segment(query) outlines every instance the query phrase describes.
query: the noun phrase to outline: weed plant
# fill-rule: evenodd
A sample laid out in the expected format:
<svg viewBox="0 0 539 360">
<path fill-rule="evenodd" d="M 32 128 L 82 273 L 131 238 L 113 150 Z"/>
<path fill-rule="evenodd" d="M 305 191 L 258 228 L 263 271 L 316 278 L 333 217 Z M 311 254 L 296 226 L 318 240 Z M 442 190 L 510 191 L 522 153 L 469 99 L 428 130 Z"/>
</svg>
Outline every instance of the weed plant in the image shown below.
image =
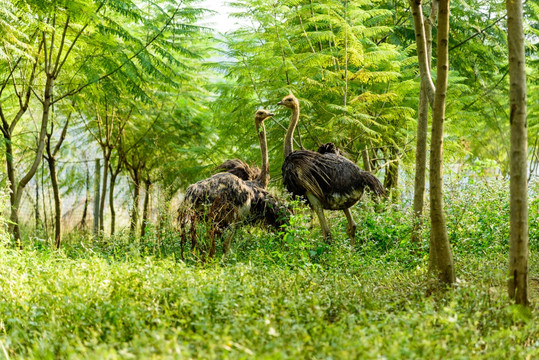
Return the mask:
<svg viewBox="0 0 539 360">
<path fill-rule="evenodd" d="M 334 238 L 332 245 L 325 244 L 309 210 L 298 204 L 291 225 L 273 233 L 254 227 L 243 227 L 236 232 L 231 253 L 203 263 L 187 255 L 182 259 L 179 252 L 179 238 L 172 225 L 149 229 L 143 239 L 130 239 L 126 232 L 103 240 L 88 234 L 69 234 L 61 252 L 54 252 L 42 241 L 28 240 L 24 251 L 15 250 L 4 243 L 0 248 L 0 358 L 13 359 L 194 359 L 438 359 L 443 358 L 474 359 L 539 358 L 538 283 L 539 273 L 537 219 L 530 217 L 530 297 L 534 306 L 528 309 L 512 306 L 506 294 L 508 219 L 507 185 L 503 183 L 476 184 L 448 189 L 446 199 L 447 222 L 456 262 L 458 282 L 453 290 L 439 290 L 427 275 L 428 225 L 424 230 L 421 243 L 411 252 L 410 233 L 413 225 L 410 210 L 400 204 L 377 207 L 367 201 L 353 209 L 358 223 L 357 246 L 352 248 L 345 232 L 346 222 L 342 213 L 333 212 L 329 218 Z M 531 185 L 530 214 L 537 213 L 537 185 Z"/>
</svg>

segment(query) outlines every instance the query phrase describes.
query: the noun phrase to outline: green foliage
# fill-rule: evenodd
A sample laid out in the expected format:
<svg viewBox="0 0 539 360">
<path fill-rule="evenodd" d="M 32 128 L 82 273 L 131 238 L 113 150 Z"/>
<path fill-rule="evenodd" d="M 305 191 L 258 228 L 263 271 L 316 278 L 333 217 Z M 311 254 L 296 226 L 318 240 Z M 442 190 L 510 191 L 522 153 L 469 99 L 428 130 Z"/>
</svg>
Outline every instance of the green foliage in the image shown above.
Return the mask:
<svg viewBox="0 0 539 360">
<path fill-rule="evenodd" d="M 318 227 L 309 227 L 310 212 L 300 204 L 295 204 L 295 214 L 289 227 L 273 234 L 246 227 L 237 233 L 231 253 L 207 263 L 183 262 L 178 255 L 178 236 L 168 219 L 160 228 L 151 228 L 140 242 L 134 242 L 125 234 L 102 240 L 87 236 L 71 234 L 61 252 L 52 252 L 49 247 L 28 246 L 23 253 L 0 246 L 0 291 L 0 345 L 11 359 L 86 358 L 298 358 L 436 358 L 457 357 L 498 358 L 515 356 L 522 358 L 539 356 L 537 310 L 508 305 L 505 275 L 507 259 L 506 209 L 507 183 L 475 183 L 458 185 L 447 192 L 448 225 L 457 264 L 458 285 L 450 291 L 438 291 L 426 274 L 427 228 L 420 248 L 411 253 L 409 239 L 412 225 L 409 210 L 398 205 L 374 207 L 368 202 L 354 209 L 359 226 L 358 246 L 352 250 L 345 234 L 346 225 L 339 217 L 330 217 L 336 239 L 331 247 L 322 243 Z M 538 236 L 536 229 L 529 234 L 532 251 L 530 267 L 531 300 L 537 302 Z M 531 209 L 537 209 L 537 183 L 531 183 Z"/>
</svg>

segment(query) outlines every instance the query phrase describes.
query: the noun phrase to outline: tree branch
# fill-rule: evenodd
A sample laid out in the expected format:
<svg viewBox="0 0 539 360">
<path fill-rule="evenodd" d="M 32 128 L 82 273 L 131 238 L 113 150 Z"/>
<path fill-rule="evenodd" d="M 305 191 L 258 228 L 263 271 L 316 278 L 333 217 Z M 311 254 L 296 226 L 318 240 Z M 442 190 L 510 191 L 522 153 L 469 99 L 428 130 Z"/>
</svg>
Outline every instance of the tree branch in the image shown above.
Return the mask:
<svg viewBox="0 0 539 360">
<path fill-rule="evenodd" d="M 499 22 L 507 17 L 507 15 L 504 15 L 495 20 L 495 21 L 484 28 L 478 31 L 474 34 L 473 34 L 459 43 L 448 49 L 451 51 L 461 46 L 470 40 L 480 35 L 485 31 L 489 29 L 495 25 Z"/>
<path fill-rule="evenodd" d="M 68 13 L 66 20 L 64 28 L 62 34 L 60 45 L 57 56 L 55 61 L 55 65 L 53 71 L 54 77 L 56 78 L 60 69 L 59 68 L 60 60 L 63 49 L 65 43 L 66 35 L 70 18 L 69 14 Z"/>
<path fill-rule="evenodd" d="M 429 102 L 432 108 L 434 103 L 435 85 L 434 85 L 428 64 L 429 63 L 427 54 L 428 54 L 426 41 L 426 37 L 424 25 L 424 19 L 422 9 L 422 0 L 408 0 L 412 9 L 412 13 L 414 22 L 414 28 L 416 39 L 418 59 L 421 77 L 421 80 L 428 95 Z"/>
<path fill-rule="evenodd" d="M 56 98 L 53 103 L 57 102 L 68 96 L 73 95 L 81 91 L 85 88 L 91 85 L 99 82 L 112 75 L 118 71 L 122 68 L 129 62 L 136 57 L 151 45 L 164 31 L 168 27 L 179 11 L 180 7 L 183 3 L 181 0 L 174 12 L 157 34 L 154 35 L 145 45 L 116 68 L 95 80 L 93 80 L 70 91 Z"/>
<path fill-rule="evenodd" d="M 53 157 L 56 156 L 66 137 L 68 127 L 72 113 L 71 111 L 68 115 L 67 119 L 63 128 L 59 139 L 52 153 Z"/>
</svg>

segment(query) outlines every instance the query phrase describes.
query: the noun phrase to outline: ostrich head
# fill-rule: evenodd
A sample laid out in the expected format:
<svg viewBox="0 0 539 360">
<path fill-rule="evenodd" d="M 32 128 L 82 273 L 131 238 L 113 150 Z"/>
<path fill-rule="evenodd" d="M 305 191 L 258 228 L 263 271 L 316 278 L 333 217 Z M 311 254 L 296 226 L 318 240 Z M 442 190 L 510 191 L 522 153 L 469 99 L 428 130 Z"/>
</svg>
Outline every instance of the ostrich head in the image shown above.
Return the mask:
<svg viewBox="0 0 539 360">
<path fill-rule="evenodd" d="M 269 117 L 274 116 L 274 114 L 265 109 L 260 108 L 260 109 L 257 110 L 255 116 L 255 121 L 260 124 L 261 123 L 262 123 Z"/>
<path fill-rule="evenodd" d="M 282 105 L 292 109 L 299 107 L 299 102 L 297 98 L 291 93 L 290 94 L 284 97 L 278 104 L 278 105 Z"/>
</svg>

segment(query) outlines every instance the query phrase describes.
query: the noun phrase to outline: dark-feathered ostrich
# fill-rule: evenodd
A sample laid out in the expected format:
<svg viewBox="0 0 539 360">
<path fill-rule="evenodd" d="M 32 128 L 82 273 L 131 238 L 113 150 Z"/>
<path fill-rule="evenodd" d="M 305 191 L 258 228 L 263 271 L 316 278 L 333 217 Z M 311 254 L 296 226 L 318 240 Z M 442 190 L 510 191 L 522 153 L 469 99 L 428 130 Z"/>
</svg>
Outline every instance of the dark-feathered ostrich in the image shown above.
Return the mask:
<svg viewBox="0 0 539 360">
<path fill-rule="evenodd" d="M 269 180 L 269 169 L 264 120 L 274 115 L 267 110 L 259 109 L 255 115 L 255 123 L 259 136 L 262 155 L 262 169 L 258 175 L 250 181 L 243 180 L 241 171 L 236 174 L 234 171 L 219 173 L 191 185 L 186 189 L 184 201 L 181 208 L 180 217 L 180 226 L 182 230 L 182 242 L 185 242 L 185 229 L 189 222 L 191 226 L 191 233 L 192 247 L 196 247 L 196 235 L 195 228 L 197 219 L 201 216 L 205 216 L 210 221 L 211 227 L 210 237 L 211 241 L 209 254 L 211 258 L 215 253 L 215 236 L 219 236 L 227 227 L 232 226 L 240 222 L 249 223 L 260 221 L 268 225 L 277 227 L 285 223 L 288 212 L 287 207 L 265 189 Z M 224 241 L 224 252 L 228 251 L 233 233 Z"/>
<path fill-rule="evenodd" d="M 284 162 L 282 168 L 283 182 L 288 191 L 294 195 L 306 197 L 312 207 L 318 216 L 325 241 L 331 241 L 331 234 L 323 209 L 336 210 L 343 210 L 348 220 L 348 227 L 347 232 L 351 239 L 351 243 L 355 246 L 355 232 L 357 226 L 353 219 L 350 208 L 359 201 L 365 189 L 368 188 L 377 195 L 385 195 L 385 191 L 381 183 L 374 175 L 362 170 L 353 162 L 340 155 L 338 150 L 333 143 L 323 144 L 317 152 L 306 150 L 299 150 L 293 151 L 293 135 L 298 122 L 300 112 L 298 99 L 290 93 L 277 104 L 289 107 L 292 111 L 291 121 L 284 139 Z"/>
</svg>

